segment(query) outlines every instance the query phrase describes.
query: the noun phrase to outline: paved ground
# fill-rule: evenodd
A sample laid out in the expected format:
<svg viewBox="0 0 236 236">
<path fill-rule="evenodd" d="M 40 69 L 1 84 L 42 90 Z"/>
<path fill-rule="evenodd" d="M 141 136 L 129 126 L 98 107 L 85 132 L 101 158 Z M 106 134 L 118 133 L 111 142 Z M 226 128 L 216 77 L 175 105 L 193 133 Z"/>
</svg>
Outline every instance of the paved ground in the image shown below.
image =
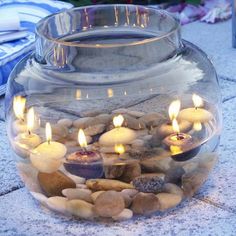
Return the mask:
<svg viewBox="0 0 236 236">
<path fill-rule="evenodd" d="M 184 202 L 181 206 L 167 213 L 161 215 L 159 214 L 150 218 L 135 218 L 135 220 L 122 223 L 96 223 L 80 222 L 55 215 L 47 210 L 38 208 L 38 204 L 29 194 L 20 180 L 16 171 L 15 164 L 11 157 L 9 145 L 6 136 L 3 111 L 3 99 L 0 100 L 0 235 L 6 236 L 11 235 L 25 235 L 29 236 L 40 235 L 48 235 L 52 236 L 63 235 L 81 235 L 85 236 L 96 235 L 106 236 L 115 235 L 123 235 L 127 236 L 136 235 L 192 235 L 236 235 L 236 173 L 235 169 L 236 163 L 236 123 L 236 49 L 232 49 L 231 44 L 231 21 L 212 25 L 208 25 L 204 23 L 193 23 L 183 27 L 183 37 L 197 45 L 207 52 L 215 65 L 220 78 L 220 84 L 222 91 L 224 126 L 221 142 L 219 150 L 220 154 L 220 160 L 209 179 L 195 198 L 188 202 Z"/>
</svg>

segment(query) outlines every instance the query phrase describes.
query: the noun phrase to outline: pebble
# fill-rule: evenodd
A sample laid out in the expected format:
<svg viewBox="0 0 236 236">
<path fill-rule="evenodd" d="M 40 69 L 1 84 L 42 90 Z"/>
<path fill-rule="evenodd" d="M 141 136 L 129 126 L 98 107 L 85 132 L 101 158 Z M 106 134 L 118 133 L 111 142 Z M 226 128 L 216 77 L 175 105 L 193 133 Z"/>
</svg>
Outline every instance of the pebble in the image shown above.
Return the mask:
<svg viewBox="0 0 236 236">
<path fill-rule="evenodd" d="M 188 197 L 192 197 L 204 183 L 207 180 L 208 176 L 209 173 L 207 169 L 203 168 L 198 168 L 196 169 L 183 175 L 182 178 L 182 186 L 184 193 L 184 195 Z"/>
<path fill-rule="evenodd" d="M 125 165 L 125 169 L 124 167 L 123 173 L 119 179 L 125 182 L 130 183 L 135 177 L 136 179 L 136 177 L 141 175 L 141 169 L 140 164 L 136 162 L 137 163 L 133 163 Z"/>
<path fill-rule="evenodd" d="M 127 208 L 131 205 L 133 198 L 130 197 L 127 193 L 121 192 L 122 197 L 123 196 L 125 204 L 126 209 Z"/>
<path fill-rule="evenodd" d="M 114 111 L 113 109 L 112 114 L 122 114 L 122 115 L 127 113 L 129 110 L 125 108 L 120 108 L 115 110 Z"/>
<path fill-rule="evenodd" d="M 150 159 L 144 160 L 140 163 L 143 171 L 152 173 L 157 172 L 162 172 L 164 173 L 168 171 L 170 167 L 171 158 L 166 157 L 162 158 L 159 156 L 155 157 Z"/>
<path fill-rule="evenodd" d="M 53 135 L 57 136 L 61 138 L 65 138 L 68 134 L 68 130 L 65 126 L 58 124 L 52 124 L 51 127 L 52 131 L 52 135 Z"/>
<path fill-rule="evenodd" d="M 125 165 L 104 165 L 103 168 L 106 180 L 107 179 L 113 179 L 121 177 L 125 169 Z"/>
<path fill-rule="evenodd" d="M 128 195 L 132 198 L 137 194 L 138 194 L 138 191 L 135 189 L 124 189 L 120 192 Z"/>
<path fill-rule="evenodd" d="M 96 199 L 100 194 L 106 192 L 104 191 L 97 191 L 91 194 L 91 197 L 93 201 L 94 203 Z"/>
<path fill-rule="evenodd" d="M 164 175 L 162 174 L 145 174 L 135 178 L 132 182 L 132 183 L 137 190 L 141 192 L 150 193 L 158 193 L 162 191 L 164 183 Z"/>
<path fill-rule="evenodd" d="M 139 120 L 144 121 L 148 127 L 152 126 L 153 124 L 157 124 L 158 122 L 163 120 L 164 118 L 166 121 L 166 118 L 162 115 L 158 113 L 149 113 L 145 115 L 140 118 Z"/>
<path fill-rule="evenodd" d="M 109 114 L 101 114 L 97 116 L 96 115 L 96 119 L 97 119 L 99 123 L 107 125 L 111 122 L 112 118 L 113 117 Z"/>
<path fill-rule="evenodd" d="M 42 204 L 42 205 L 47 206 L 47 199 L 48 199 L 44 194 L 36 192 L 31 192 L 33 191 L 30 192 L 33 197 Z"/>
<path fill-rule="evenodd" d="M 118 221 L 122 221 L 130 219 L 133 217 L 133 213 L 130 209 L 126 209 L 126 207 L 121 213 L 117 215 L 112 217 L 113 220 Z"/>
<path fill-rule="evenodd" d="M 105 129 L 106 126 L 103 124 L 99 124 L 91 126 L 90 126 L 85 129 L 84 132 L 86 136 L 92 136 L 102 133 Z"/>
<path fill-rule="evenodd" d="M 96 213 L 100 216 L 105 217 L 111 217 L 115 216 L 119 214 L 123 211 L 125 207 L 125 203 L 123 198 L 121 194 L 115 191 L 111 190 L 112 191 L 107 191 L 103 193 L 102 193 L 96 198 L 95 203 L 94 209 Z"/>
<path fill-rule="evenodd" d="M 76 188 L 83 189 L 88 189 L 86 185 L 84 184 L 76 184 Z"/>
<path fill-rule="evenodd" d="M 94 190 L 94 191 L 105 190 L 113 190 L 120 191 L 124 189 L 132 189 L 134 188 L 133 185 L 116 180 L 106 179 L 90 179 L 86 181 L 86 184 L 88 188 Z"/>
<path fill-rule="evenodd" d="M 67 214 L 67 208 L 66 206 L 68 199 L 64 197 L 54 196 L 56 197 L 51 197 L 47 199 L 47 205 L 50 209 L 55 211 L 58 212 L 65 214 Z"/>
<path fill-rule="evenodd" d="M 146 127 L 145 123 L 143 121 L 136 119 L 131 116 L 126 114 L 125 116 L 124 114 L 124 119 L 123 126 L 126 127 L 130 128 L 131 129 L 138 130 L 145 129 Z"/>
<path fill-rule="evenodd" d="M 57 172 L 49 173 L 45 173 L 39 172 L 38 175 L 38 180 L 40 185 L 42 189 L 48 197 L 57 196 L 62 196 L 62 190 L 68 188 L 76 188 L 76 185 L 74 181 L 60 171 L 55 171 Z"/>
<path fill-rule="evenodd" d="M 94 205 L 85 201 L 76 199 L 77 200 L 73 200 L 67 201 L 66 205 L 67 211 L 71 213 L 73 215 L 83 219 L 92 219 L 97 216 L 96 215 L 94 211 Z"/>
<path fill-rule="evenodd" d="M 218 160 L 218 155 L 215 153 L 206 153 L 208 154 L 203 154 L 199 156 L 199 167 L 201 168 L 205 168 L 210 172 L 213 168 Z"/>
<path fill-rule="evenodd" d="M 163 211 L 176 206 L 181 202 L 182 198 L 180 195 L 178 195 L 170 193 L 160 193 L 155 196 L 158 198 L 160 205 L 160 210 Z"/>
<path fill-rule="evenodd" d="M 134 142 L 133 140 L 131 144 L 132 148 L 138 148 L 146 146 L 145 145 L 145 144 L 144 140 L 139 139 L 135 139 Z"/>
<path fill-rule="evenodd" d="M 91 122 L 93 118 L 89 117 L 82 117 L 84 118 L 80 118 L 78 119 L 73 122 L 73 126 L 79 129 L 84 129 L 88 127 L 89 126 L 89 122 Z"/>
<path fill-rule="evenodd" d="M 70 200 L 77 199 L 84 200 L 84 201 L 92 203 L 92 201 L 91 194 L 92 194 L 91 190 L 87 189 L 70 188 L 66 189 L 64 189 L 62 190 L 62 194 L 68 198 Z"/>
<path fill-rule="evenodd" d="M 182 199 L 184 195 L 184 194 L 182 189 L 178 186 L 174 184 L 170 183 L 165 183 L 167 184 L 164 184 L 163 188 L 163 192 L 168 193 L 176 194 L 177 195 L 181 196 Z"/>
<path fill-rule="evenodd" d="M 153 213 L 159 210 L 160 208 L 160 204 L 158 199 L 155 194 L 151 193 L 138 193 L 134 198 L 132 203 L 131 210 L 136 214 L 145 214 L 145 215 Z"/>
<path fill-rule="evenodd" d="M 72 120 L 65 118 L 66 119 L 61 119 L 56 123 L 58 124 L 66 127 L 69 128 L 71 127 L 73 123 Z"/>
<path fill-rule="evenodd" d="M 137 130 L 135 131 L 136 135 L 137 138 L 141 138 L 148 135 L 148 130 L 147 129 L 143 129 L 141 130 Z"/>
<path fill-rule="evenodd" d="M 182 177 L 185 173 L 184 169 L 181 167 L 172 167 L 174 168 L 170 168 L 165 174 L 165 182 L 170 183 L 178 184 L 181 183 L 181 179 Z"/>
<path fill-rule="evenodd" d="M 193 162 L 194 161 L 187 163 L 183 165 L 183 168 L 186 173 L 188 173 L 192 171 L 193 171 L 198 168 L 199 164 L 199 163 L 195 161 Z"/>
</svg>

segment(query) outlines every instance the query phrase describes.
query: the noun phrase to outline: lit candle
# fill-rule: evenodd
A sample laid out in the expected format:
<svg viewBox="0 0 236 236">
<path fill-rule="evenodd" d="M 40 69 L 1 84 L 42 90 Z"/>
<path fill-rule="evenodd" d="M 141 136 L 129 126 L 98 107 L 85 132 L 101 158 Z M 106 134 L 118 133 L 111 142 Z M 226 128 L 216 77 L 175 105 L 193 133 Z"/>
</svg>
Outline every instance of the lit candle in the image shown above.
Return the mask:
<svg viewBox="0 0 236 236">
<path fill-rule="evenodd" d="M 26 98 L 25 98 L 21 96 L 15 96 L 13 100 L 13 110 L 16 118 L 17 118 L 13 123 L 13 130 L 15 134 L 22 133 L 27 131 L 27 127 L 25 121 L 25 112 Z"/>
<path fill-rule="evenodd" d="M 180 110 L 181 104 L 180 100 L 174 100 L 170 105 L 168 111 L 170 122 L 166 124 L 163 124 L 158 130 L 158 134 L 164 137 L 173 133 L 173 128 L 172 124 L 173 120 L 177 120 L 178 115 Z M 186 132 L 191 129 L 192 124 L 189 122 L 185 120 L 181 120 L 179 124 L 178 125 L 181 132 Z"/>
<path fill-rule="evenodd" d="M 27 117 L 27 131 L 28 132 L 20 133 L 15 137 L 14 142 L 14 147 L 16 152 L 22 157 L 28 157 L 29 155 L 29 151 L 37 146 L 41 143 L 41 139 L 38 135 L 33 133 L 32 130 L 34 129 L 35 123 L 35 117 L 34 110 L 35 109 L 31 108 L 28 110 Z"/>
<path fill-rule="evenodd" d="M 86 137 L 83 130 L 81 128 L 78 133 L 78 142 L 80 146 L 79 150 L 67 156 L 66 161 L 65 160 L 64 165 L 65 169 L 70 173 L 74 175 L 80 176 L 86 178 L 98 178 L 102 177 L 103 173 L 102 157 L 101 156 L 98 152 L 92 151 L 87 150 L 87 144 Z"/>
<path fill-rule="evenodd" d="M 195 94 L 193 94 L 192 98 L 194 106 L 194 108 L 188 108 L 181 110 L 179 114 L 179 118 L 182 120 L 186 120 L 193 123 L 198 123 L 194 125 L 194 128 L 200 129 L 201 125 L 200 127 L 199 123 L 204 123 L 209 121 L 213 119 L 213 115 L 208 111 L 206 109 L 200 108 L 204 106 L 203 100 L 201 97 Z"/>
<path fill-rule="evenodd" d="M 46 130 L 45 128 L 46 134 L 46 139 L 47 141 L 43 143 L 38 146 L 32 151 L 30 155 L 30 159 L 32 163 L 32 165 L 42 172 L 49 173 L 56 172 L 54 171 L 58 170 L 62 163 L 63 158 L 65 155 L 67 151 L 66 146 L 58 142 L 52 141 L 52 132 L 50 123 L 46 123 Z"/>
<path fill-rule="evenodd" d="M 99 144 L 105 146 L 112 146 L 118 144 L 128 144 L 132 142 L 136 137 L 136 135 L 135 131 L 125 127 L 121 127 L 124 121 L 124 117 L 122 115 L 118 115 L 113 118 L 113 123 L 115 127 L 115 128 L 103 134 L 99 139 Z"/>
<path fill-rule="evenodd" d="M 174 132 L 170 135 L 166 137 L 163 141 L 164 146 L 168 148 L 171 152 L 171 155 L 174 160 L 179 161 L 184 161 L 188 160 L 197 154 L 200 148 L 200 145 L 196 147 L 193 142 L 191 135 L 183 133 L 180 133 L 180 131 L 178 123 L 176 119 L 173 119 L 172 124 Z"/>
</svg>

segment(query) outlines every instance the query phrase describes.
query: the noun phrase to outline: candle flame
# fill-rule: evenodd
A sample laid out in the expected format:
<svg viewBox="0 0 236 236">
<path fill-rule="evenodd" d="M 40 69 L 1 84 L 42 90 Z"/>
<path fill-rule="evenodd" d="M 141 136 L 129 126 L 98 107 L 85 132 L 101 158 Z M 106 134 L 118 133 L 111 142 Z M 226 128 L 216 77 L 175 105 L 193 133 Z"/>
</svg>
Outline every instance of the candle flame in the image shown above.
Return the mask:
<svg viewBox="0 0 236 236">
<path fill-rule="evenodd" d="M 202 128 L 202 126 L 201 122 L 194 122 L 193 129 L 196 131 L 200 131 Z"/>
<path fill-rule="evenodd" d="M 107 94 L 109 98 L 113 97 L 114 95 L 113 89 L 109 88 L 107 90 Z"/>
<path fill-rule="evenodd" d="M 121 115 L 117 115 L 119 116 L 115 116 L 113 119 L 113 123 L 115 127 L 121 127 L 124 121 L 124 117 Z"/>
<path fill-rule="evenodd" d="M 125 153 L 125 147 L 121 144 L 116 144 L 114 150 L 115 148 L 115 152 L 121 155 L 121 154 Z"/>
<path fill-rule="evenodd" d="M 46 139 L 48 143 L 49 145 L 52 139 L 52 131 L 51 126 L 49 122 L 47 122 L 46 125 L 45 129 L 46 135 Z"/>
<path fill-rule="evenodd" d="M 81 129 L 79 129 L 78 136 L 78 141 L 79 145 L 83 148 L 87 147 L 87 142 L 86 137 L 83 130 Z"/>
<path fill-rule="evenodd" d="M 170 120 L 176 119 L 179 113 L 181 104 L 180 100 L 176 100 L 174 101 L 170 104 L 169 109 L 168 111 Z"/>
<path fill-rule="evenodd" d="M 21 120 L 24 120 L 24 115 L 26 100 L 27 99 L 21 96 L 15 96 L 13 100 L 13 109 L 16 117 Z"/>
<path fill-rule="evenodd" d="M 76 100 L 80 100 L 81 98 L 81 90 L 79 89 L 76 90 L 76 94 L 75 97 L 76 95 Z"/>
<path fill-rule="evenodd" d="M 203 100 L 199 95 L 193 94 L 192 97 L 193 102 L 196 109 L 197 108 L 203 106 Z"/>
<path fill-rule="evenodd" d="M 174 132 L 179 133 L 180 133 L 180 129 L 178 123 L 176 119 L 173 119 L 172 122 L 172 127 L 174 131 Z"/>
<path fill-rule="evenodd" d="M 32 107 L 28 110 L 27 115 L 27 128 L 30 133 L 32 130 L 33 130 L 35 122 L 35 117 L 34 108 Z"/>
</svg>

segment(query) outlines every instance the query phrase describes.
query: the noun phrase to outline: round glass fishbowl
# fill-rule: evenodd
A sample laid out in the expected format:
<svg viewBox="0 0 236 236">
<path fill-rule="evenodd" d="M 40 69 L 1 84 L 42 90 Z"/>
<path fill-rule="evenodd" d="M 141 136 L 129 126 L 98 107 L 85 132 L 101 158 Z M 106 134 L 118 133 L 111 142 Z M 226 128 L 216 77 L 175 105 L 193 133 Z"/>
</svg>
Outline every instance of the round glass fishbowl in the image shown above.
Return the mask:
<svg viewBox="0 0 236 236">
<path fill-rule="evenodd" d="M 31 194 L 45 206 L 60 213 L 86 219 L 95 219 L 110 218 L 114 220 L 122 220 L 129 219 L 138 214 L 145 215 L 167 210 L 176 206 L 185 199 L 193 196 L 207 178 L 217 159 L 216 150 L 219 142 L 221 126 L 221 98 L 216 73 L 207 56 L 198 48 L 192 44 L 181 39 L 179 23 L 170 15 L 164 11 L 141 6 L 127 5 L 98 5 L 81 8 L 75 8 L 52 15 L 40 21 L 37 25 L 35 51 L 27 56 L 16 66 L 9 79 L 6 95 L 6 116 L 8 137 L 15 154 L 20 175 Z"/>
</svg>

